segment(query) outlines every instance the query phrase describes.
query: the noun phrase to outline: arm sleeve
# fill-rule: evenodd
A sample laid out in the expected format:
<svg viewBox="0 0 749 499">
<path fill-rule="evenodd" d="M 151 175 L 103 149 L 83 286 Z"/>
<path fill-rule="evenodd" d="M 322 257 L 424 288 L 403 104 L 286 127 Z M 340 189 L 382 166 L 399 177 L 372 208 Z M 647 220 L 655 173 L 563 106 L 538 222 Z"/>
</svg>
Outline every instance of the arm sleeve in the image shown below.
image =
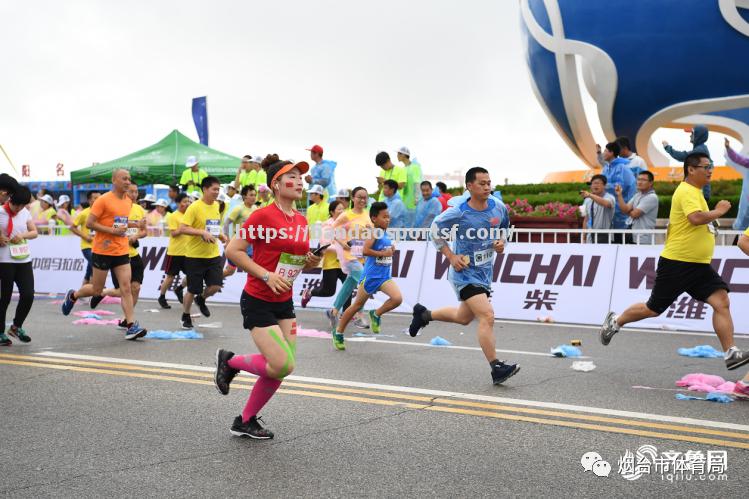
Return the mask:
<svg viewBox="0 0 749 499">
<path fill-rule="evenodd" d="M 433 243 L 436 249 L 440 251 L 447 243 L 442 232 L 450 229 L 460 221 L 462 213 L 459 207 L 450 207 L 435 218 L 431 225 L 430 229 Z"/>
<path fill-rule="evenodd" d="M 682 195 L 675 199 L 676 203 L 680 203 L 684 214 L 688 216 L 689 215 L 696 212 L 700 212 L 704 211 L 701 205 L 700 201 L 701 193 L 700 197 L 696 196 L 686 196 Z"/>
<path fill-rule="evenodd" d="M 741 155 L 735 151 L 731 148 L 727 148 L 727 154 L 730 160 L 743 167 L 749 168 L 749 157 Z"/>
<path fill-rule="evenodd" d="M 187 209 L 181 223 L 188 226 L 193 227 L 196 220 L 195 213 L 196 209 L 192 209 L 197 205 L 190 205 Z"/>
<path fill-rule="evenodd" d="M 659 203 L 657 196 L 653 195 L 649 195 L 644 197 L 637 208 L 638 209 L 645 213 L 653 209 L 657 210 Z"/>
<path fill-rule="evenodd" d="M 100 218 L 103 213 L 104 203 L 103 198 L 100 198 L 95 201 L 91 207 L 90 214 L 93 214 L 97 219 Z"/>
<path fill-rule="evenodd" d="M 674 159 L 678 161 L 684 161 L 689 153 L 686 151 L 682 151 L 676 150 L 670 145 L 669 145 L 665 147 L 666 152 Z"/>
</svg>

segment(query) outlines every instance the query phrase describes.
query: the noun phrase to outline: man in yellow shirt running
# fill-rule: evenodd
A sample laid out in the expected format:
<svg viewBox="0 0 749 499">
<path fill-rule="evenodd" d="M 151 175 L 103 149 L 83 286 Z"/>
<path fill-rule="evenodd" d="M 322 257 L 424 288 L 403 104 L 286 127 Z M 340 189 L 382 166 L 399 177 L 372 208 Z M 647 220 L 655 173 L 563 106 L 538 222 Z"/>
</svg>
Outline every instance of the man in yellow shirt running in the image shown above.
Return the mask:
<svg viewBox="0 0 749 499">
<path fill-rule="evenodd" d="M 185 254 L 185 271 L 188 282 L 187 286 L 188 292 L 184 294 L 182 324 L 183 329 L 192 329 L 193 325 L 190 316 L 190 310 L 194 299 L 204 317 L 210 317 L 210 312 L 206 304 L 206 299 L 218 292 L 223 282 L 222 261 L 219 249 L 219 240 L 225 244 L 228 240 L 221 228 L 221 215 L 217 199 L 220 192 L 220 182 L 216 177 L 211 176 L 204 178 L 201 184 L 203 196 L 189 206 L 180 225 L 180 232 L 188 236 Z"/>
<path fill-rule="evenodd" d="M 82 285 L 89 284 L 92 275 L 91 256 L 94 233 L 86 227 L 86 221 L 91 210 L 93 204 L 100 195 L 99 191 L 88 191 L 86 198 L 88 206 L 76 215 L 70 228 L 71 232 L 81 238 L 80 248 L 83 255 L 87 262 L 87 265 Z"/>
<path fill-rule="evenodd" d="M 715 243 L 715 233 L 713 222 L 727 213 L 731 207 L 730 201 L 720 200 L 713 210 L 709 210 L 701 190 L 710 183 L 713 168 L 710 159 L 705 153 L 698 152 L 687 155 L 684 164 L 684 180 L 677 188 L 673 195 L 665 245 L 658 262 L 655 282 L 648 302 L 634 304 L 618 316 L 613 312 L 609 312 L 600 331 L 600 340 L 603 345 L 608 345 L 614 335 L 626 324 L 661 315 L 684 291 L 694 299 L 708 303 L 713 309 L 713 326 L 723 349 L 727 369 L 732 370 L 749 363 L 749 351 L 738 350 L 734 342 L 734 330 L 728 294 L 728 286 L 711 266 Z"/>
</svg>

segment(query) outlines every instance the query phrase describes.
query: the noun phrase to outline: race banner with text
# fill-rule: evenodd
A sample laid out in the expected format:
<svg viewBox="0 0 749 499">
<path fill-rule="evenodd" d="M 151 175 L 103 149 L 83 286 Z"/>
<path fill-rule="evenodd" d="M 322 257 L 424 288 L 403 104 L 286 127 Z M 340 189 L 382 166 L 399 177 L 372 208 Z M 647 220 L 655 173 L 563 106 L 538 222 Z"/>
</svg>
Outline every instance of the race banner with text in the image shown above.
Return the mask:
<svg viewBox="0 0 749 499">
<path fill-rule="evenodd" d="M 534 244 L 514 243 L 501 255 L 496 255 L 493 268 L 492 300 L 497 318 L 528 321 L 547 320 L 563 323 L 600 325 L 608 310 L 622 311 L 630 304 L 647 301 L 654 280 L 656 263 L 663 246 L 563 244 Z M 455 306 L 458 300 L 447 278 L 449 263 L 431 244 L 424 242 L 398 242 L 393 260 L 393 277 L 403 295 L 403 303 L 396 311 L 409 313 L 414 303 L 419 302 L 430 308 Z M 42 293 L 61 293 L 80 285 L 87 264 L 80 250 L 80 239 L 74 236 L 43 237 L 30 241 L 36 291 Z M 749 332 L 749 315 L 740 311 L 749 310 L 749 260 L 737 247 L 716 247 L 713 265 L 730 287 L 731 310 L 737 332 Z M 684 294 L 660 317 L 636 323 L 637 327 L 706 331 L 713 331 L 711 307 Z M 163 279 L 168 238 L 150 237 L 142 240 L 139 248 L 146 270 L 140 297 L 156 299 Z M 210 300 L 238 304 L 247 275 L 239 271 L 225 280 L 223 290 Z M 323 271 L 316 269 L 301 274 L 294 283 L 294 302 L 298 307 L 304 287 L 319 285 Z M 313 297 L 308 306 L 318 308 L 332 307 L 334 297 Z M 386 298 L 381 292 L 366 304 L 365 309 L 378 307 Z M 168 293 L 167 298 L 174 300 L 174 294 Z M 341 282 L 337 282 L 336 293 L 341 287 Z"/>
<path fill-rule="evenodd" d="M 556 322 L 594 324 L 601 321 L 608 306 L 616 258 L 616 246 L 561 244 L 557 245 L 516 243 L 508 245 L 504 254 L 496 255 L 493 268 L 492 299 L 496 318 L 534 321 L 549 318 Z M 457 296 L 447 279 L 449 262 L 430 245 L 422 281 L 422 290 L 419 301 L 429 309 L 457 304 Z"/>
<path fill-rule="evenodd" d="M 613 283 L 612 304 L 611 309 L 620 313 L 631 304 L 648 301 L 654 282 L 658 258 L 662 250 L 662 246 L 640 246 L 626 245 L 619 247 L 615 278 Z M 736 332 L 749 332 L 749 289 L 749 258 L 736 247 L 719 246 L 715 248 L 712 265 L 725 282 L 729 284 L 732 317 Z M 712 308 L 705 303 L 694 299 L 685 293 L 680 296 L 661 316 L 638 322 L 635 327 L 704 331 L 713 331 L 712 320 Z"/>
</svg>

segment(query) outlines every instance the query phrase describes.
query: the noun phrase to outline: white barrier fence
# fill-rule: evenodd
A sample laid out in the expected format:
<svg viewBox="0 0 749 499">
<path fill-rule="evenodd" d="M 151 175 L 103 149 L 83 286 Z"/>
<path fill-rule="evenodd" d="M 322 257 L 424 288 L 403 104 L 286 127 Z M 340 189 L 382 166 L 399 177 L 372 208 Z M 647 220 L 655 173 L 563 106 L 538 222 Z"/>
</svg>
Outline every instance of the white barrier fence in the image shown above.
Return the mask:
<svg viewBox="0 0 749 499">
<path fill-rule="evenodd" d="M 514 243 L 509 245 L 505 253 L 496 257 L 494 265 L 493 302 L 497 318 L 534 321 L 541 317 L 550 317 L 556 322 L 599 325 L 609 309 L 620 311 L 632 303 L 647 300 L 653 283 L 657 261 L 663 246 L 630 245 Z M 393 276 L 403 293 L 404 303 L 397 311 L 408 312 L 414 303 L 419 302 L 431 308 L 455 304 L 457 300 L 447 278 L 448 262 L 428 242 L 400 242 L 393 260 Z M 80 284 L 86 264 L 80 249 L 80 239 L 74 236 L 39 237 L 31 242 L 36 292 L 61 293 Z M 730 246 L 716 246 L 713 265 L 731 288 L 731 308 L 737 332 L 749 332 L 749 260 L 738 248 Z M 637 324 L 644 327 L 702 331 L 712 331 L 712 311 L 707 305 L 682 294 L 662 316 Z M 163 278 L 168 238 L 152 237 L 141 240 L 139 249 L 146 269 L 141 297 L 156 298 Z M 224 287 L 211 301 L 238 303 L 246 278 L 245 274 L 238 272 L 226 280 Z M 319 284 L 322 272 L 318 270 L 301 274 L 294 284 L 294 301 L 298 305 L 304 287 Z M 328 307 L 334 302 L 332 298 L 312 298 L 309 307 Z M 372 300 L 380 304 L 384 295 L 378 294 Z"/>
</svg>

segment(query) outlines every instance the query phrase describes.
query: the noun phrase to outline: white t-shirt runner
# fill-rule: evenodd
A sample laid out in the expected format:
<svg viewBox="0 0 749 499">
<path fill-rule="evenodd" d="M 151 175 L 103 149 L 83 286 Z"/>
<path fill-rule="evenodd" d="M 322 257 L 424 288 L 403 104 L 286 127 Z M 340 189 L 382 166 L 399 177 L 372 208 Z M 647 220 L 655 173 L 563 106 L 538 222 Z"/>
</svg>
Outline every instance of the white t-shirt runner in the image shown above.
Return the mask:
<svg viewBox="0 0 749 499">
<path fill-rule="evenodd" d="M 0 232 L 7 237 L 11 238 L 15 235 L 23 233 L 27 231 L 27 223 L 32 217 L 28 209 L 24 208 L 13 217 L 13 229 L 9 237 L 7 232 L 8 226 L 9 216 L 4 207 L 0 206 Z M 31 257 L 30 253 L 26 258 L 20 259 L 15 259 L 11 257 L 11 250 L 10 245 L 0 247 L 0 263 L 27 263 L 31 261 Z M 22 249 L 19 244 L 13 250 L 21 251 Z"/>
</svg>

